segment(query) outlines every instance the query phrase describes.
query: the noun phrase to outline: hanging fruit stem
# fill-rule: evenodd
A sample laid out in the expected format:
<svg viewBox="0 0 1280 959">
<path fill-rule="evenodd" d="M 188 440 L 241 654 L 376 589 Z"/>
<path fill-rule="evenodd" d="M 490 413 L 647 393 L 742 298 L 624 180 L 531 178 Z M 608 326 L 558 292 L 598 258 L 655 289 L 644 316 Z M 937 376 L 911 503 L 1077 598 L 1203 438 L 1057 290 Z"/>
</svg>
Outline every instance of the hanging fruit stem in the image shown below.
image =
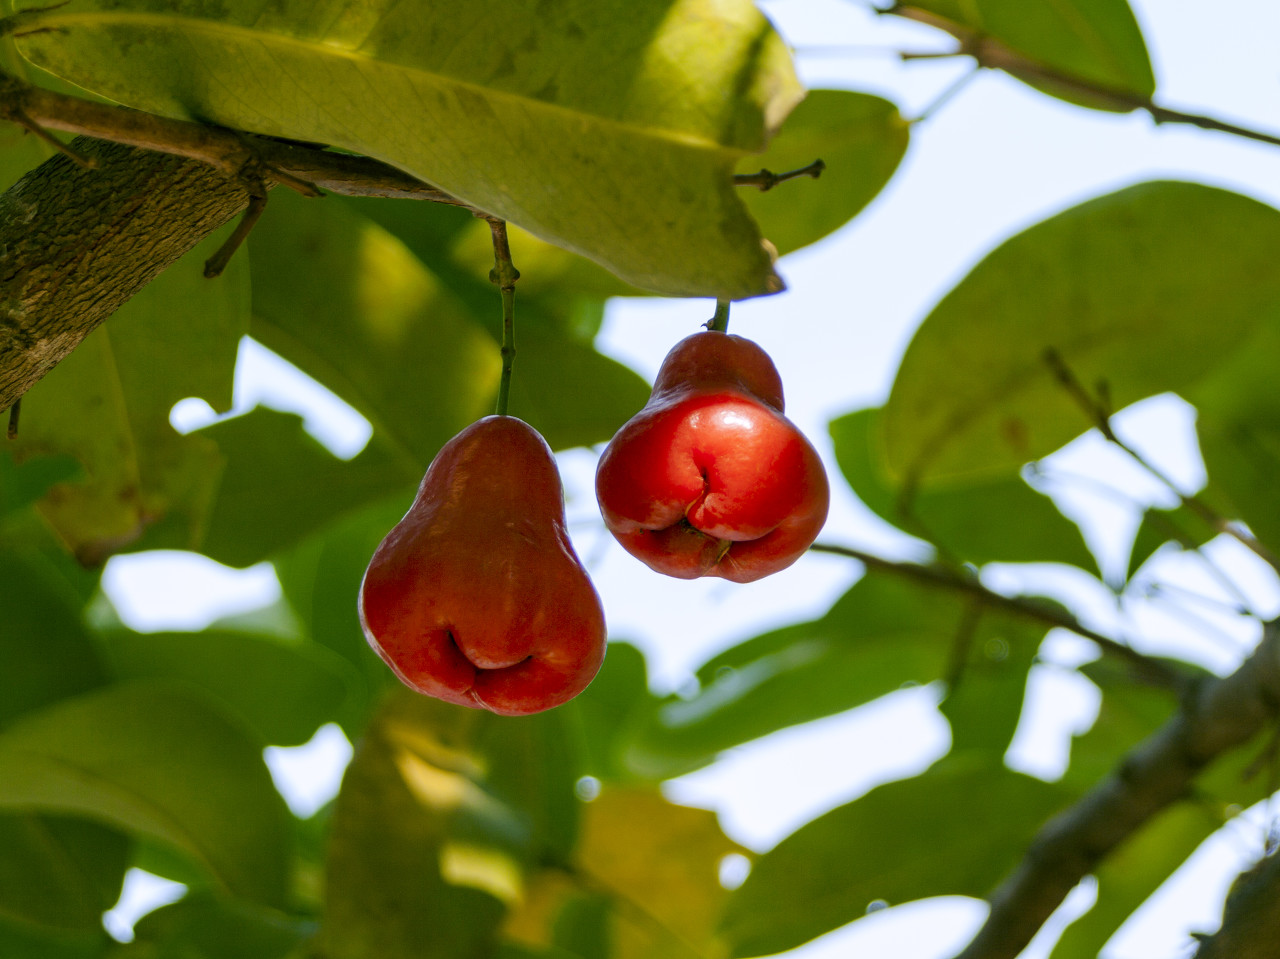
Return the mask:
<svg viewBox="0 0 1280 959">
<path fill-rule="evenodd" d="M 505 221 L 497 218 L 485 217 L 491 229 L 496 266 L 490 271 L 489 280 L 499 288 L 502 302 L 502 343 L 501 347 L 502 367 L 496 410 L 497 415 L 507 415 L 508 409 L 511 377 L 515 355 L 514 330 L 514 286 L 520 275 L 512 262 Z"/>
<path fill-rule="evenodd" d="M 713 318 L 705 324 L 707 330 L 712 331 L 727 332 L 729 319 L 730 305 L 730 301 L 726 300 L 718 300 Z"/>
</svg>

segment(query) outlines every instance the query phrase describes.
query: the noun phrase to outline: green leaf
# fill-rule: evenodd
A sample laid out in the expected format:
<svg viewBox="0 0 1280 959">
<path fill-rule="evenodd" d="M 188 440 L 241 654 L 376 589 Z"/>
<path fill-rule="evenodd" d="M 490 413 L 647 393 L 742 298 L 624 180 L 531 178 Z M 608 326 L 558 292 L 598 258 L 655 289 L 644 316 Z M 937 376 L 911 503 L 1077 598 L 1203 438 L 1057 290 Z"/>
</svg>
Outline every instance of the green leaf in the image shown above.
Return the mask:
<svg viewBox="0 0 1280 959">
<path fill-rule="evenodd" d="M 774 630 L 725 651 L 698 669 L 701 690 L 690 699 L 672 699 L 660 707 L 629 755 L 630 763 L 649 776 L 673 775 L 711 762 L 720 751 L 786 727 L 841 712 L 900 688 L 906 682 L 928 682 L 941 676 L 962 621 L 962 603 L 952 596 L 871 572 L 855 584 L 821 619 Z"/>
<path fill-rule="evenodd" d="M 1098 884 L 1096 903 L 1086 914 L 1068 926 L 1052 952 L 1052 959 L 1095 959 L 1124 922 L 1144 903 L 1221 823 L 1194 804 L 1180 804 L 1166 809 L 1106 857 L 1093 871 Z"/>
<path fill-rule="evenodd" d="M 0 894 L 0 916 L 52 929 L 92 931 L 101 929 L 102 913 L 114 906 L 120 895 L 124 873 L 128 863 L 128 841 L 122 833 L 94 822 L 62 817 L 7 813 L 0 816 Z"/>
<path fill-rule="evenodd" d="M 563 861 L 576 836 L 576 804 L 572 791 L 578 765 L 568 749 L 563 720 L 556 711 L 514 719 L 461 708 L 397 690 L 372 721 L 346 774 L 333 814 L 321 940 L 324 953 L 334 959 L 374 956 L 390 959 L 457 959 L 487 955 L 497 938 L 503 907 L 521 896 L 525 871 L 540 861 Z"/>
<path fill-rule="evenodd" d="M 497 342 L 458 295 L 392 235 L 339 203 L 318 202 L 285 192 L 272 199 L 272 215 L 261 221 L 252 246 L 254 337 L 336 393 L 372 423 L 376 440 L 401 462 L 401 480 L 415 483 L 439 448 L 460 429 L 491 410 L 501 366 Z M 496 291 L 493 295 L 494 330 L 498 329 L 500 307 Z"/>
<path fill-rule="evenodd" d="M 1000 761 L 1009 747 L 1021 717 L 1028 676 L 1046 629 L 1014 618 L 985 612 L 974 623 L 971 634 L 965 635 L 964 668 L 938 707 L 951 726 L 953 754 L 974 750 L 984 752 L 994 761 Z"/>
<path fill-rule="evenodd" d="M 911 0 L 893 10 L 937 26 L 959 37 L 976 34 L 999 42 L 1026 65 L 1020 69 L 1016 62 L 1007 67 L 1008 72 L 1041 91 L 1086 107 L 1127 111 L 1154 94 L 1155 81 L 1143 37 L 1126 0 L 1062 0 L 1054 3 L 1029 5 L 1015 0 Z M 1095 96 L 1080 86 L 1097 88 Z"/>
<path fill-rule="evenodd" d="M 405 477 L 419 477 L 440 447 L 461 428 L 492 410 L 500 371 L 500 297 L 486 278 L 493 259 L 488 229 L 483 225 L 485 263 L 469 273 L 446 261 L 429 269 L 418 256 L 384 229 L 340 204 L 320 204 L 289 196 L 254 240 L 254 336 L 336 392 L 372 422 L 378 441 L 402 459 Z M 523 280 L 517 292 L 517 352 L 510 411 L 538 429 L 555 449 L 606 441 L 648 398 L 648 384 L 632 370 L 600 354 L 569 330 L 549 299 L 526 299 Z M 407 203 L 399 219 L 380 214 L 415 237 L 408 214 L 427 205 Z M 537 275 L 537 265 L 518 261 L 523 273 Z M 419 236 L 418 249 L 430 254 L 429 244 Z M 582 308 L 583 298 L 569 298 Z"/>
<path fill-rule="evenodd" d="M 590 344 L 573 339 L 543 323 L 527 323 L 530 311 L 517 306 L 520 317 L 509 410 L 538 430 L 555 450 L 606 442 L 648 401 L 650 385 L 630 368 L 595 351 Z"/>
<path fill-rule="evenodd" d="M 382 0 L 360 5 L 290 2 L 265 17 L 253 3 L 204 6 L 146 0 L 80 0 L 66 7 L 25 13 L 19 47 L 24 56 L 59 75 L 140 110 L 332 145 L 382 159 L 553 242 L 591 257 L 631 283 L 669 294 L 741 297 L 770 292 L 776 281 L 754 225 L 732 183 L 733 166 L 745 153 L 759 152 L 801 93 L 784 43 L 749 0 L 651 0 L 536 9 L 518 0 L 489 0 L 451 9 L 446 17 L 429 3 Z"/>
<path fill-rule="evenodd" d="M 35 457 L 24 463 L 18 465 L 6 450 L 0 450 L 0 519 L 21 511 L 43 497 L 54 485 L 81 478 L 82 473 L 79 463 L 72 457 L 65 455 L 43 456 Z"/>
<path fill-rule="evenodd" d="M 168 678 L 190 683 L 210 694 L 248 727 L 263 745 L 291 746 L 306 743 L 320 726 L 337 718 L 345 698 L 350 667 L 331 651 L 308 643 L 285 643 L 271 638 L 208 629 L 197 633 L 162 633 L 144 634 L 122 631 L 104 637 L 102 647 L 117 676 L 123 679 Z"/>
<path fill-rule="evenodd" d="M 168 423 L 172 406 L 184 397 L 202 396 L 216 409 L 230 408 L 236 352 L 248 321 L 248 273 L 236 258 L 217 282 L 203 278 L 203 261 L 220 245 L 225 233 L 219 230 L 163 273 L 88 337 L 24 396 L 24 417 L 14 448 L 18 461 L 38 455 L 71 454 L 82 463 L 87 478 L 80 483 L 56 485 L 40 503 L 40 511 L 81 561 L 92 565 L 137 540 L 148 527 L 169 516 L 171 545 L 190 548 L 198 537 L 220 465 L 217 450 L 202 437 L 179 435 Z"/>
<path fill-rule="evenodd" d="M 0 915 L 0 954 L 7 959 L 104 959 L 110 949 L 117 945 L 100 926 L 97 930 L 64 932 L 39 929 L 22 923 L 10 922 Z"/>
<path fill-rule="evenodd" d="M 121 959 L 132 959 L 135 951 L 140 959 L 180 959 L 223 959 L 232 955 L 237 959 L 285 959 L 314 933 L 314 923 L 283 914 L 256 904 L 216 897 L 205 893 L 193 893 L 174 903 L 153 911 L 140 919 L 134 928 L 135 942 L 121 951 Z"/>
<path fill-rule="evenodd" d="M 356 597 L 367 565 L 379 543 L 403 515 L 413 497 L 414 490 L 406 487 L 398 494 L 360 510 L 273 558 L 286 600 L 297 615 L 312 641 L 338 654 L 354 667 L 359 679 L 353 683 L 340 723 L 353 743 L 360 737 L 378 692 L 396 683 L 395 677 L 380 658 L 370 649 L 358 621 Z"/>
<path fill-rule="evenodd" d="M 350 462 L 335 457 L 303 430 L 301 417 L 259 407 L 242 416 L 211 424 L 197 434 L 216 443 L 226 461 L 211 511 L 202 549 L 208 556 L 229 566 L 250 566 L 294 544 L 347 514 L 418 481 L 376 441 Z"/>
<path fill-rule="evenodd" d="M 603 780 L 627 782 L 638 774 L 629 761 L 629 753 L 637 736 L 651 717 L 658 700 L 649 692 L 646 665 L 643 655 L 636 647 L 620 641 L 610 641 L 603 666 L 588 688 L 564 707 L 567 714 L 575 717 L 584 750 L 584 771 Z"/>
<path fill-rule="evenodd" d="M 930 542 L 958 560 L 980 565 L 990 562 L 1062 562 L 1095 571 L 1098 564 L 1086 546 L 1078 526 L 1062 514 L 1051 499 L 1030 488 L 1019 476 L 999 476 L 976 479 L 959 488 L 923 489 L 908 499 L 904 490 L 896 488 L 882 462 L 882 409 L 863 409 L 832 420 L 829 427 L 841 471 L 861 501 L 882 519 Z"/>
<path fill-rule="evenodd" d="M 867 904 L 879 899 L 894 905 L 939 894 L 983 897 L 1017 863 L 1038 828 L 1067 798 L 1060 788 L 1011 771 L 997 761 L 971 755 L 945 759 L 920 776 L 883 785 L 801 827 L 758 860 L 743 885 L 731 895 L 721 926 L 734 957 L 766 955 L 789 949 L 865 915 Z"/>
<path fill-rule="evenodd" d="M 1258 327 L 1276 317 L 1280 301 L 1280 275 L 1272 268 L 1280 250 L 1280 213 L 1238 194 L 1190 183 L 1152 181 L 1082 204 L 1020 233 L 989 254 L 927 317 L 906 351 L 884 413 L 881 431 L 888 470 L 907 483 L 921 486 L 1012 473 L 1025 462 L 1048 454 L 1093 424 L 1047 362 L 1046 353 L 1053 350 L 1083 389 L 1093 391 L 1103 384 L 1113 410 L 1159 392 L 1187 390 L 1245 342 Z"/>
<path fill-rule="evenodd" d="M 671 804 L 654 786 L 620 787 L 606 785 L 600 795 L 583 807 L 583 829 L 571 870 L 549 868 L 537 874 L 519 908 L 509 916 L 504 926 L 506 935 L 526 946 L 557 946 L 582 959 L 664 959 L 671 956 L 724 954 L 714 927 L 728 895 L 719 880 L 719 865 L 725 856 L 751 854 L 723 834 L 714 812 Z"/>
<path fill-rule="evenodd" d="M 69 584 L 60 578 L 41 553 L 33 548 L 0 548 L 0 647 L 0 660 L 5 666 L 0 672 L 0 729 L 28 712 L 87 691 L 105 682 L 105 675 L 96 650 L 81 621 L 81 601 Z"/>
<path fill-rule="evenodd" d="M 41 810 L 93 817 L 172 845 L 201 861 L 216 881 L 238 896 L 278 906 L 285 897 L 288 813 L 262 760 L 261 747 L 200 695 L 163 683 L 148 682 L 113 686 L 30 713 L 0 735 L 0 809 Z"/>
<path fill-rule="evenodd" d="M 802 168 L 820 158 L 827 165 L 817 182 L 802 179 L 780 185 L 768 191 L 745 186 L 744 200 L 764 233 L 782 255 L 806 246 L 835 231 L 857 215 L 886 186 L 906 151 L 910 129 L 893 103 L 876 96 L 849 91 L 820 89 L 810 91 L 785 122 L 781 130 L 762 157 L 741 161 L 739 173 L 753 173 L 764 167 L 776 174 Z"/>
</svg>

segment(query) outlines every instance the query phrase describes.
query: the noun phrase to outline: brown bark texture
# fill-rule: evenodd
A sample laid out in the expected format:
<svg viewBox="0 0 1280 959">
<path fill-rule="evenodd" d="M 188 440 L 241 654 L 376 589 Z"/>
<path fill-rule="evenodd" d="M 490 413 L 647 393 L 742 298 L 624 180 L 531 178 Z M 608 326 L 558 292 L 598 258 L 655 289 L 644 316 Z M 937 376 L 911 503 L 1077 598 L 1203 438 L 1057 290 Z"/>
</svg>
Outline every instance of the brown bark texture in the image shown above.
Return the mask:
<svg viewBox="0 0 1280 959">
<path fill-rule="evenodd" d="M 40 165 L 0 197 L 0 410 L 6 409 L 150 280 L 247 205 L 248 195 L 242 186 L 203 162 L 82 137 L 72 142 L 73 149 L 97 162 L 96 169 L 85 169 L 61 153 Z"/>
</svg>

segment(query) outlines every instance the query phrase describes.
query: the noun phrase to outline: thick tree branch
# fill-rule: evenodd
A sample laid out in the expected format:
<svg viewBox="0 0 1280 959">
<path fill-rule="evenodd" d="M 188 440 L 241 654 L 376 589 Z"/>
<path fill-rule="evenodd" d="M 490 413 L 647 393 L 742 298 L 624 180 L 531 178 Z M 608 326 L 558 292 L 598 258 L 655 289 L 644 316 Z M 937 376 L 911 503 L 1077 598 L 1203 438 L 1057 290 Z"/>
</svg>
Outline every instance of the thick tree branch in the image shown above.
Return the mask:
<svg viewBox="0 0 1280 959">
<path fill-rule="evenodd" d="M 1070 892 L 1102 860 L 1164 808 L 1186 796 L 1196 775 L 1219 756 L 1247 742 L 1275 720 L 1280 708 L 1280 628 L 1274 620 L 1265 625 L 1262 639 L 1254 653 L 1231 675 L 1199 682 L 1186 697 L 1177 713 L 1156 732 L 1127 755 L 1117 770 L 1071 807 L 1048 822 L 1032 844 L 1022 862 L 990 896 L 991 910 L 985 925 L 956 959 L 1015 959 Z"/>
<path fill-rule="evenodd" d="M 346 195 L 424 199 L 472 208 L 443 192 L 379 161 L 150 115 L 37 89 L 0 73 L 0 114 L 31 128 L 79 133 L 102 139 L 76 138 L 67 150 L 38 167 L 0 197 L 0 411 L 6 409 L 152 278 L 245 207 L 256 182 L 265 190 L 282 183 L 305 192 L 318 188 Z"/>
<path fill-rule="evenodd" d="M 890 560 L 858 549 L 830 544 L 814 543 L 811 550 L 854 559 L 875 570 L 915 581 L 925 586 L 969 595 L 984 605 L 1042 624 L 1047 627 L 1065 629 L 1094 642 L 1104 653 L 1126 662 L 1134 668 L 1138 677 L 1147 683 L 1180 692 L 1187 686 L 1187 677 L 1161 661 L 1145 655 L 1132 647 L 1089 628 L 1057 606 L 1021 597 L 1009 597 L 986 588 L 974 577 L 964 575 L 940 564 L 923 564 Z"/>
<path fill-rule="evenodd" d="M 205 163 L 80 138 L 73 143 L 75 150 L 95 163 L 96 170 L 79 166 L 63 153 L 51 158 L 0 196 L 0 410 L 9 407 L 107 317 L 171 263 L 238 212 L 247 203 L 246 193 Z M 175 304 L 175 318 L 180 322 L 182 304 Z"/>
</svg>

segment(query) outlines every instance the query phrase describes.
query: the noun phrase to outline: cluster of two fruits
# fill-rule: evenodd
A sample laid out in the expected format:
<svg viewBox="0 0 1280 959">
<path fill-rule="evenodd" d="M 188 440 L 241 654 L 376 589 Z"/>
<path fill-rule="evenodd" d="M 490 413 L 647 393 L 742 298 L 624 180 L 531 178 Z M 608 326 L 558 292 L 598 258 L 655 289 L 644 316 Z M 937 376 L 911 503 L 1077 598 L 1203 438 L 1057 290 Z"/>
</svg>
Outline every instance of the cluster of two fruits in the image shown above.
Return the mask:
<svg viewBox="0 0 1280 959">
<path fill-rule="evenodd" d="M 488 416 L 456 435 L 435 457 L 407 514 L 376 549 L 360 589 L 360 620 L 371 645 L 408 687 L 442 700 L 511 716 L 560 706 L 587 687 L 603 661 L 606 633 L 601 603 L 567 536 L 561 482 L 551 450 L 537 431 L 513 416 Z M 783 414 L 782 382 L 771 360 L 759 346 L 738 336 L 710 331 L 687 337 L 664 360 L 648 403 L 611 440 L 596 470 L 597 497 L 606 525 L 627 550 L 657 571 L 683 579 L 709 575 L 746 583 L 787 567 L 813 542 L 827 516 L 828 485 L 816 450 Z"/>
</svg>

